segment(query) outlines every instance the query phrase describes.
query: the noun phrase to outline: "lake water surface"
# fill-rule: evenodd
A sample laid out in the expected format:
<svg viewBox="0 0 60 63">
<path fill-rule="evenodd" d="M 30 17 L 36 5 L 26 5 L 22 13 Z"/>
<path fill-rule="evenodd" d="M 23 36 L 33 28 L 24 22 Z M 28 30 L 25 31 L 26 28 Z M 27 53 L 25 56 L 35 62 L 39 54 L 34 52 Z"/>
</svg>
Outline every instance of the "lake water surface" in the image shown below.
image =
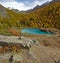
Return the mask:
<svg viewBox="0 0 60 63">
<path fill-rule="evenodd" d="M 24 28 L 20 31 L 23 33 L 32 34 L 52 34 L 52 32 L 47 32 L 37 28 Z"/>
</svg>

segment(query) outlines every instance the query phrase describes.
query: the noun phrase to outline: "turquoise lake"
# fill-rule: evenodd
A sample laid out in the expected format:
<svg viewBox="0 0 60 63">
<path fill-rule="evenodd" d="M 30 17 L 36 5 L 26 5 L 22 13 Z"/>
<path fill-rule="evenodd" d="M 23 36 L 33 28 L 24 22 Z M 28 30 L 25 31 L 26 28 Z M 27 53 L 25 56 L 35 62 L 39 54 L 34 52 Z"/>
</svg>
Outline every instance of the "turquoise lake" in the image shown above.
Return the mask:
<svg viewBox="0 0 60 63">
<path fill-rule="evenodd" d="M 23 28 L 21 31 L 21 33 L 33 34 L 52 34 L 52 32 L 47 32 L 37 28 Z"/>
</svg>

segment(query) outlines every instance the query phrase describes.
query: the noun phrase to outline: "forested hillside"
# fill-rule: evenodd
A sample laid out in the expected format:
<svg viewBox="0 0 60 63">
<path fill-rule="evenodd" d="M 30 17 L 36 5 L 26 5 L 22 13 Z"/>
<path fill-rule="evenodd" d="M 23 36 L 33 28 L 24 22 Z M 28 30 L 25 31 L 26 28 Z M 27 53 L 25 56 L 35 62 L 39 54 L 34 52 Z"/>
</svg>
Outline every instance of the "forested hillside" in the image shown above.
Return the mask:
<svg viewBox="0 0 60 63">
<path fill-rule="evenodd" d="M 54 3 L 48 4 L 48 5 L 42 8 L 37 9 L 29 13 L 19 13 L 19 14 L 15 12 L 12 10 L 10 10 L 6 8 L 2 9 L 3 10 L 2 13 L 4 10 L 5 16 L 1 15 L 1 12 L 0 15 L 0 33 L 3 33 L 1 34 L 9 32 L 10 28 L 12 31 L 12 29 L 20 31 L 19 29 L 26 27 L 30 27 L 43 28 L 55 28 L 60 29 L 60 2 L 56 2 Z M 1 7 L 0 9 L 1 11 Z M 1 6 L 1 5 L 0 4 L 0 6 Z"/>
<path fill-rule="evenodd" d="M 37 27 L 41 28 L 39 27 L 48 28 L 56 28 L 60 29 L 60 2 L 56 2 L 58 3 L 50 4 L 42 8 L 40 8 L 36 10 L 35 10 L 28 15 L 30 17 L 26 18 L 30 20 L 27 21 L 29 21 L 31 25 L 29 25 L 33 27 Z"/>
</svg>

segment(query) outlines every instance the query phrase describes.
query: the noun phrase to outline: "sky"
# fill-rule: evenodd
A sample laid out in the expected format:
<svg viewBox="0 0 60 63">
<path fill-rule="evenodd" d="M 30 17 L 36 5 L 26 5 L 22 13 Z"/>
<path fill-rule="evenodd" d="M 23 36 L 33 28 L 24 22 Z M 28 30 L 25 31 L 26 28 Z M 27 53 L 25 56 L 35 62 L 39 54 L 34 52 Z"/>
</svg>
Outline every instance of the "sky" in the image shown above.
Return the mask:
<svg viewBox="0 0 60 63">
<path fill-rule="evenodd" d="M 28 10 L 33 8 L 37 5 L 41 5 L 46 2 L 48 1 L 49 2 L 53 0 L 0 0 L 0 4 L 1 4 L 7 8 L 9 7 L 12 8 L 17 9 L 21 11 L 22 11 L 25 10 L 23 11 Z"/>
</svg>

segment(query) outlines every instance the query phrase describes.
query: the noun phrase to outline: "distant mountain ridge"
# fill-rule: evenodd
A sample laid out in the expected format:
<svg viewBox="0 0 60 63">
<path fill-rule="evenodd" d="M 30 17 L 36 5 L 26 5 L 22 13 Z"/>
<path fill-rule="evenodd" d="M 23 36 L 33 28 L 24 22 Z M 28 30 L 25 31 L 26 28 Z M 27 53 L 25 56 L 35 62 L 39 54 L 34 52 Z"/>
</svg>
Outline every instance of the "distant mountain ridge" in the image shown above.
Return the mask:
<svg viewBox="0 0 60 63">
<path fill-rule="evenodd" d="M 28 13 L 35 10 L 36 9 L 41 8 L 49 4 L 57 2 L 60 2 L 60 0 L 51 0 L 53 1 L 49 2 L 48 1 L 41 5 L 38 5 L 32 9 L 30 9 L 26 11 L 20 11 L 16 9 L 11 9 L 15 12 L 20 13 Z"/>
<path fill-rule="evenodd" d="M 53 0 L 51 1 L 52 3 L 56 2 L 60 2 L 60 0 Z"/>
<path fill-rule="evenodd" d="M 14 12 L 19 13 L 20 13 L 20 11 L 16 9 L 12 9 Z"/>
<path fill-rule="evenodd" d="M 29 11 L 27 12 L 34 11 L 36 9 L 41 8 L 49 4 L 57 2 L 60 2 L 60 0 L 51 0 L 53 1 L 49 2 L 48 1 L 45 3 L 41 5 L 38 5 L 32 9 L 26 11 Z"/>
</svg>

